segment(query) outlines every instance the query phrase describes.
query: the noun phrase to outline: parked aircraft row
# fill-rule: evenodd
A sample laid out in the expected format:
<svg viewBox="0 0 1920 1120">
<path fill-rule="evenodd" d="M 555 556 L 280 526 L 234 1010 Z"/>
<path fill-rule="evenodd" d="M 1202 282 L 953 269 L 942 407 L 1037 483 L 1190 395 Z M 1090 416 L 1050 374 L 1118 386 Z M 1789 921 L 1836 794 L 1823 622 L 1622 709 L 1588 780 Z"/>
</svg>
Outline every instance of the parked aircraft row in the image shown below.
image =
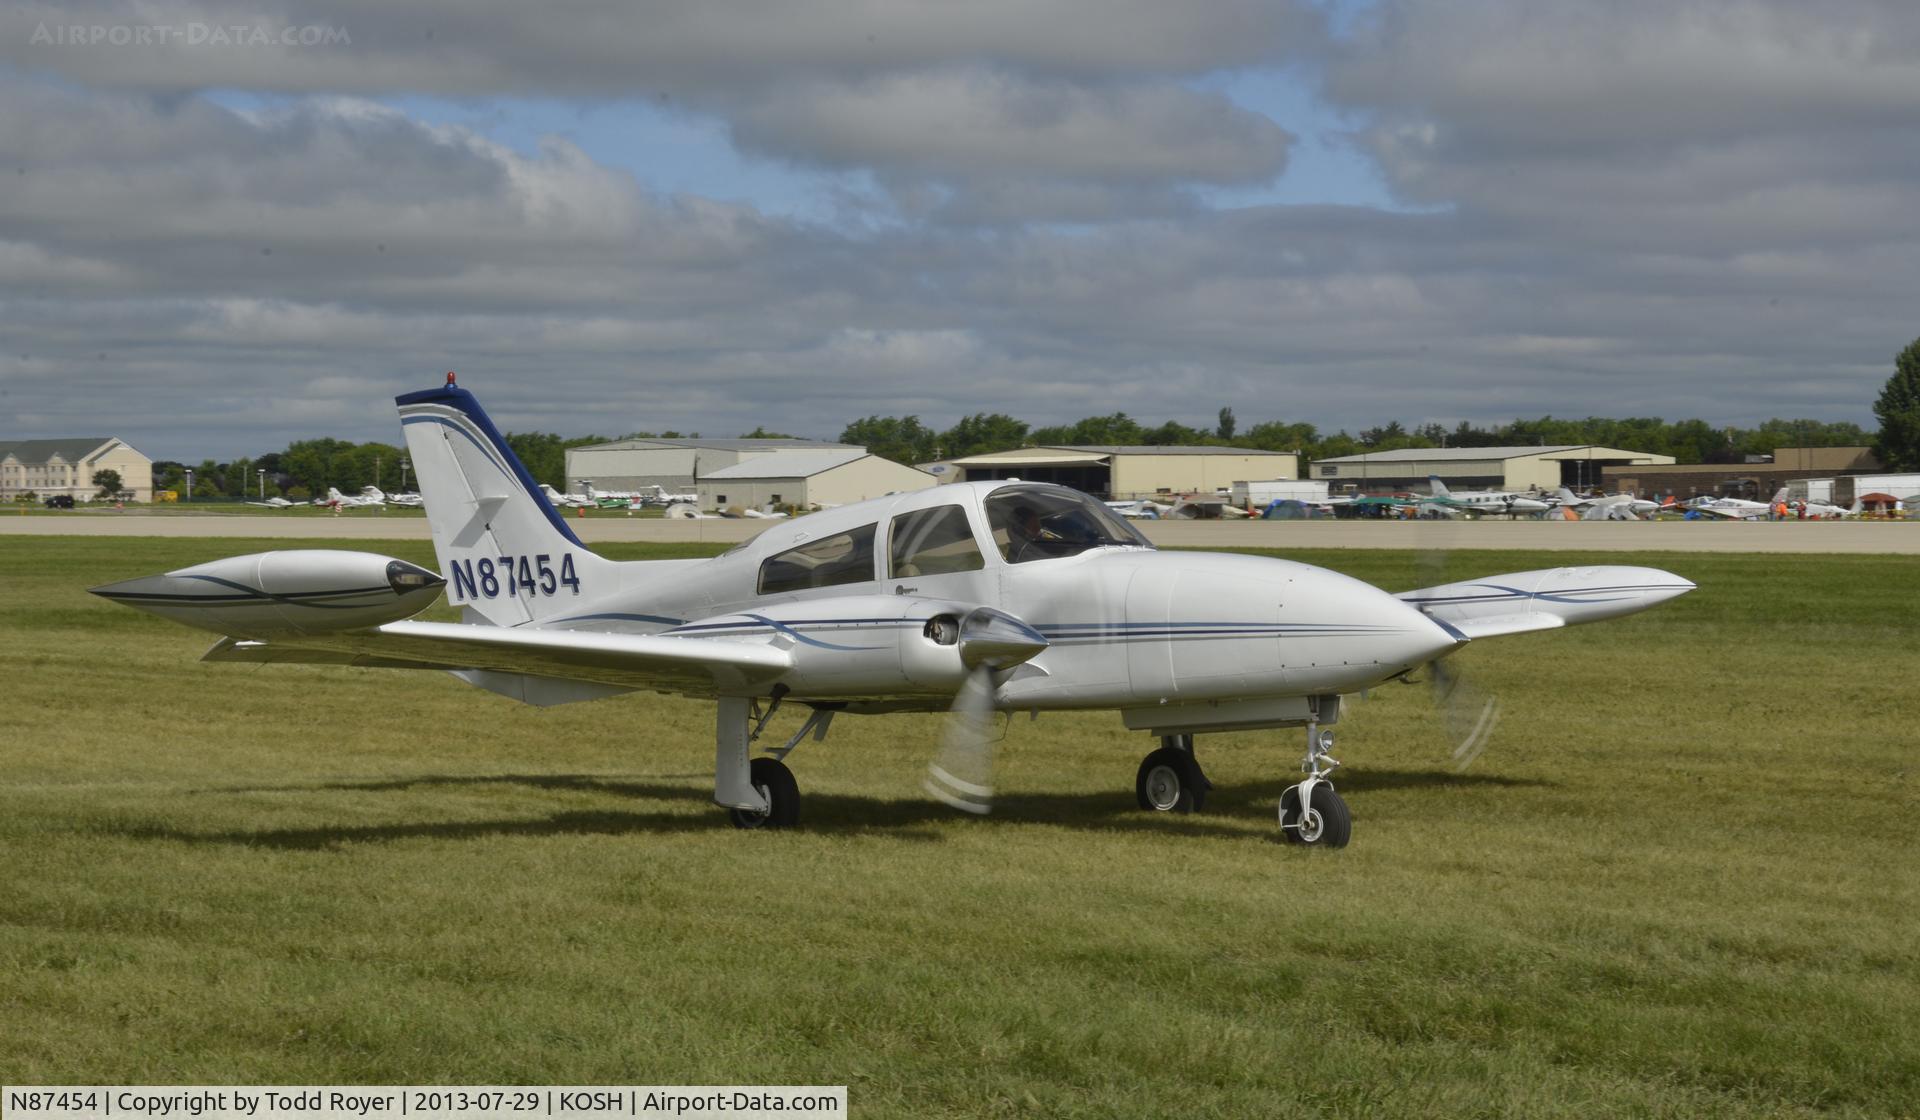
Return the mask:
<svg viewBox="0 0 1920 1120">
<path fill-rule="evenodd" d="M 412 492 L 388 494 L 369 484 L 356 495 L 344 495 L 336 487 L 329 487 L 326 495 L 313 499 L 310 503 L 298 502 L 278 496 L 245 503 L 251 506 L 281 510 L 307 505 L 336 509 L 383 508 L 388 505 L 411 508 L 423 508 L 423 500 L 420 494 Z"/>
<path fill-rule="evenodd" d="M 1767 502 L 1703 496 L 1681 504 L 1670 495 L 1660 502 L 1630 494 L 1580 496 L 1561 486 L 1552 495 L 1506 491 L 1454 491 L 1436 476 L 1429 476 L 1429 496 L 1336 496 L 1300 503 L 1311 511 L 1331 515 L 1337 507 L 1349 506 L 1410 517 L 1555 516 L 1569 520 L 1641 520 L 1663 512 L 1693 511 L 1702 516 L 1732 520 L 1760 520 L 1791 517 L 1834 518 L 1848 516 L 1852 510 L 1824 503 L 1790 500 L 1784 487 Z M 607 492 L 588 486 L 584 494 L 565 494 L 542 482 L 540 494 L 556 509 L 665 507 L 668 518 L 682 519 L 729 516 L 699 512 L 697 495 L 671 492 L 657 485 L 635 491 Z M 1177 495 L 1170 503 L 1144 499 L 1105 502 L 1113 512 L 1127 519 L 1221 519 L 1260 516 L 1233 504 L 1223 493 Z M 325 496 L 313 499 L 311 505 L 339 510 L 386 507 L 422 508 L 422 495 L 412 492 L 388 494 L 369 484 L 351 497 L 330 486 Z M 275 496 L 247 505 L 283 510 L 306 504 Z M 740 515 L 754 519 L 784 516 L 770 511 L 746 510 Z"/>
<path fill-rule="evenodd" d="M 698 494 L 670 491 L 657 484 L 630 491 L 600 491 L 588 483 L 583 493 L 561 493 L 548 484 L 541 483 L 540 487 L 543 494 L 556 509 L 581 509 L 602 508 L 630 510 L 653 506 L 668 507 L 678 504 L 698 504 Z"/>
</svg>

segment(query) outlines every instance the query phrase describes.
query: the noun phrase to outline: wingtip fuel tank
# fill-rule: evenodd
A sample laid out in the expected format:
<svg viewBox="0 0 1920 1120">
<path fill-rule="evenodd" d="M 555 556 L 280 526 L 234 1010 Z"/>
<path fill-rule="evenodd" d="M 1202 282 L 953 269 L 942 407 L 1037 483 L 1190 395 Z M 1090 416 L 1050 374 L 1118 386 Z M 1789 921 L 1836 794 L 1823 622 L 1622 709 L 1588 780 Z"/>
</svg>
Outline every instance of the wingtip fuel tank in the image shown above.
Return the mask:
<svg viewBox="0 0 1920 1120">
<path fill-rule="evenodd" d="M 156 575 L 127 580 L 91 589 L 93 594 L 184 624 L 229 636 L 262 639 L 368 628 L 411 617 L 435 602 L 445 581 L 440 575 L 412 563 L 377 554 L 340 550 L 283 550 L 228 558 Z"/>
</svg>

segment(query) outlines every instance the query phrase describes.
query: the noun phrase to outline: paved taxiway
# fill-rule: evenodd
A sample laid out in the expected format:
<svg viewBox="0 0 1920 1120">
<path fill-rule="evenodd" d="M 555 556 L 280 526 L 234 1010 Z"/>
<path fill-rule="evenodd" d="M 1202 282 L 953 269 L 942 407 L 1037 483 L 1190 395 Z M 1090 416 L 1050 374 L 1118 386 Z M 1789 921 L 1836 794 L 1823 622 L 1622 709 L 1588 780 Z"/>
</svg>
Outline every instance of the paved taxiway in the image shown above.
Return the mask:
<svg viewBox="0 0 1920 1120">
<path fill-rule="evenodd" d="M 1637 551 L 1920 554 L 1920 522 L 1597 522 L 1503 521 L 1410 523 L 1330 520 L 1326 521 L 1135 521 L 1155 544 L 1182 547 L 1361 548 L 1465 550 L 1480 549 L 1531 549 L 1593 553 Z M 360 512 L 332 517 L 126 512 L 100 510 L 61 514 L 0 515 L 0 535 L 151 536 L 334 539 L 429 539 L 428 523 L 420 516 Z M 739 542 L 769 527 L 767 521 L 727 519 L 672 521 L 656 518 L 593 517 L 568 521 L 585 542 L 676 541 Z"/>
</svg>

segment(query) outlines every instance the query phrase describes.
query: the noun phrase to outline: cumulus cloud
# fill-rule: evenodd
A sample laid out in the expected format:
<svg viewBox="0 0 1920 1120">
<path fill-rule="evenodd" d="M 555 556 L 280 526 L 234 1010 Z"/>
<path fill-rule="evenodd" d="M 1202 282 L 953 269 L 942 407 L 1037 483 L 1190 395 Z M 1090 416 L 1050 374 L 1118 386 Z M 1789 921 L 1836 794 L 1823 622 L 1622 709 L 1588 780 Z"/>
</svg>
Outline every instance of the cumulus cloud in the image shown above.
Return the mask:
<svg viewBox="0 0 1920 1120">
<path fill-rule="evenodd" d="M 1134 189 L 1162 184 L 1242 184 L 1268 182 L 1284 171 L 1290 135 L 1270 119 L 1236 106 L 1219 94 L 1197 92 L 1172 83 L 1087 87 L 1061 82 L 1036 82 L 998 71 L 970 69 L 887 77 L 860 84 L 812 84 L 751 103 L 733 114 L 733 137 L 742 148 L 787 159 L 842 168 L 878 168 L 904 182 L 961 184 L 965 196 L 983 187 L 992 198 L 984 211 L 1046 219 L 1062 213 L 1078 217 L 1099 209 L 1081 194 L 1092 188 Z M 1018 187 L 1035 179 L 1044 185 Z"/>
<path fill-rule="evenodd" d="M 850 80 L 989 60 L 1019 72 L 1097 81 L 1198 73 L 1267 63 L 1310 47 L 1324 22 L 1315 5 L 1287 0 L 1200 0 L 1175 6 L 1153 0 L 973 0 L 964 4 L 862 0 L 708 0 L 698 5 L 661 0 L 587 0 L 484 7 L 460 0 L 422 0 L 404 5 L 360 0 L 24 0 L 0 18 L 0 61 L 104 87 L 178 91 L 232 87 L 286 92 L 431 93 L 480 96 L 515 94 L 617 97 L 638 94 L 730 99 L 743 90 L 774 88 L 798 80 Z M 170 37 L 145 49 L 52 42 L 38 28 L 195 26 L 265 31 L 321 26 L 345 31 L 347 40 L 329 45 L 240 48 Z"/>
<path fill-rule="evenodd" d="M 936 424 L 987 408 L 1047 423 L 1114 409 L 1199 423 L 1231 404 L 1244 424 L 1275 416 L 1332 426 L 1583 413 L 1698 415 L 1723 424 L 1794 414 L 1863 420 L 1893 353 L 1916 334 L 1910 293 L 1920 289 L 1920 93 L 1909 9 L 1855 0 L 1815 11 L 1788 4 L 1383 3 L 1335 38 L 1315 12 L 1271 4 L 1107 4 L 926 6 L 832 0 L 766 6 L 668 5 L 639 19 L 608 3 L 480 14 L 453 2 L 421 6 L 15 5 L 1 18 L 0 139 L 0 434 L 68 434 L 108 427 L 156 454 L 245 454 L 313 434 L 393 438 L 389 396 L 458 369 L 511 427 L 583 432 L 669 427 L 729 435 L 763 424 L 828 437 L 858 415 L 913 412 Z M 398 91 L 622 97 L 658 92 L 722 121 L 742 150 L 878 184 L 884 211 L 839 227 L 781 218 L 747 205 L 667 193 L 560 137 L 511 147 L 475 129 L 427 124 L 379 99 Z M 1284 61 L 1310 66 L 1404 211 L 1345 206 L 1210 207 L 1206 189 L 1263 184 L 1298 163 L 1297 126 L 1228 101 L 1209 75 Z M 30 44 L 36 22 L 198 20 L 346 26 L 353 46 L 163 53 Z M 194 93 L 213 86 L 308 94 L 238 113 Z"/>
<path fill-rule="evenodd" d="M 1323 18 L 1307 0 L 1216 0 L 1172 7 L 1149 0 L 1063 0 L 1041 5 L 1002 0 L 955 4 L 822 0 L 633 4 L 609 0 L 488 8 L 453 0 L 417 4 L 113 0 L 31 1 L 0 12 L 0 64 L 104 88 L 177 94 L 210 89 L 240 89 L 323 96 L 428 93 L 462 96 L 530 95 L 573 98 L 648 98 L 727 123 L 744 149 L 819 168 L 871 168 L 910 212 L 914 192 L 940 194 L 947 214 L 973 221 L 1090 220 L 1180 208 L 1182 185 L 1268 182 L 1284 168 L 1288 135 L 1271 120 L 1179 83 L 1216 72 L 1305 57 L 1322 37 Z"/>
</svg>

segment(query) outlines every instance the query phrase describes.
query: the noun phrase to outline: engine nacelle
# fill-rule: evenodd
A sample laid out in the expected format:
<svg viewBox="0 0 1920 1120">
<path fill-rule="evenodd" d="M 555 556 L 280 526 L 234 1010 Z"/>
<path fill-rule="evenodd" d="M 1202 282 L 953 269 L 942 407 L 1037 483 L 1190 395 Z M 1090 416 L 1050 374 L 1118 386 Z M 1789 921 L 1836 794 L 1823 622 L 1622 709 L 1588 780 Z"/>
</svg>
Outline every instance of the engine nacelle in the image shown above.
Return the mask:
<svg viewBox="0 0 1920 1120">
<path fill-rule="evenodd" d="M 853 596 L 773 605 L 765 609 L 708 618 L 667 631 L 675 636 L 717 640 L 760 641 L 788 650 L 795 667 L 779 681 L 798 696 L 810 698 L 896 697 L 905 694 L 950 696 L 976 668 L 1005 669 L 1020 664 L 1047 648 L 1047 640 L 1015 617 L 992 608 L 898 596 Z"/>
<path fill-rule="evenodd" d="M 92 589 L 93 594 L 187 625 L 239 638 L 268 639 L 368 628 L 411 617 L 435 602 L 445 581 L 440 575 L 408 562 L 371 553 L 340 550 L 283 550 L 223 559 L 158 575 L 128 580 Z"/>
</svg>

